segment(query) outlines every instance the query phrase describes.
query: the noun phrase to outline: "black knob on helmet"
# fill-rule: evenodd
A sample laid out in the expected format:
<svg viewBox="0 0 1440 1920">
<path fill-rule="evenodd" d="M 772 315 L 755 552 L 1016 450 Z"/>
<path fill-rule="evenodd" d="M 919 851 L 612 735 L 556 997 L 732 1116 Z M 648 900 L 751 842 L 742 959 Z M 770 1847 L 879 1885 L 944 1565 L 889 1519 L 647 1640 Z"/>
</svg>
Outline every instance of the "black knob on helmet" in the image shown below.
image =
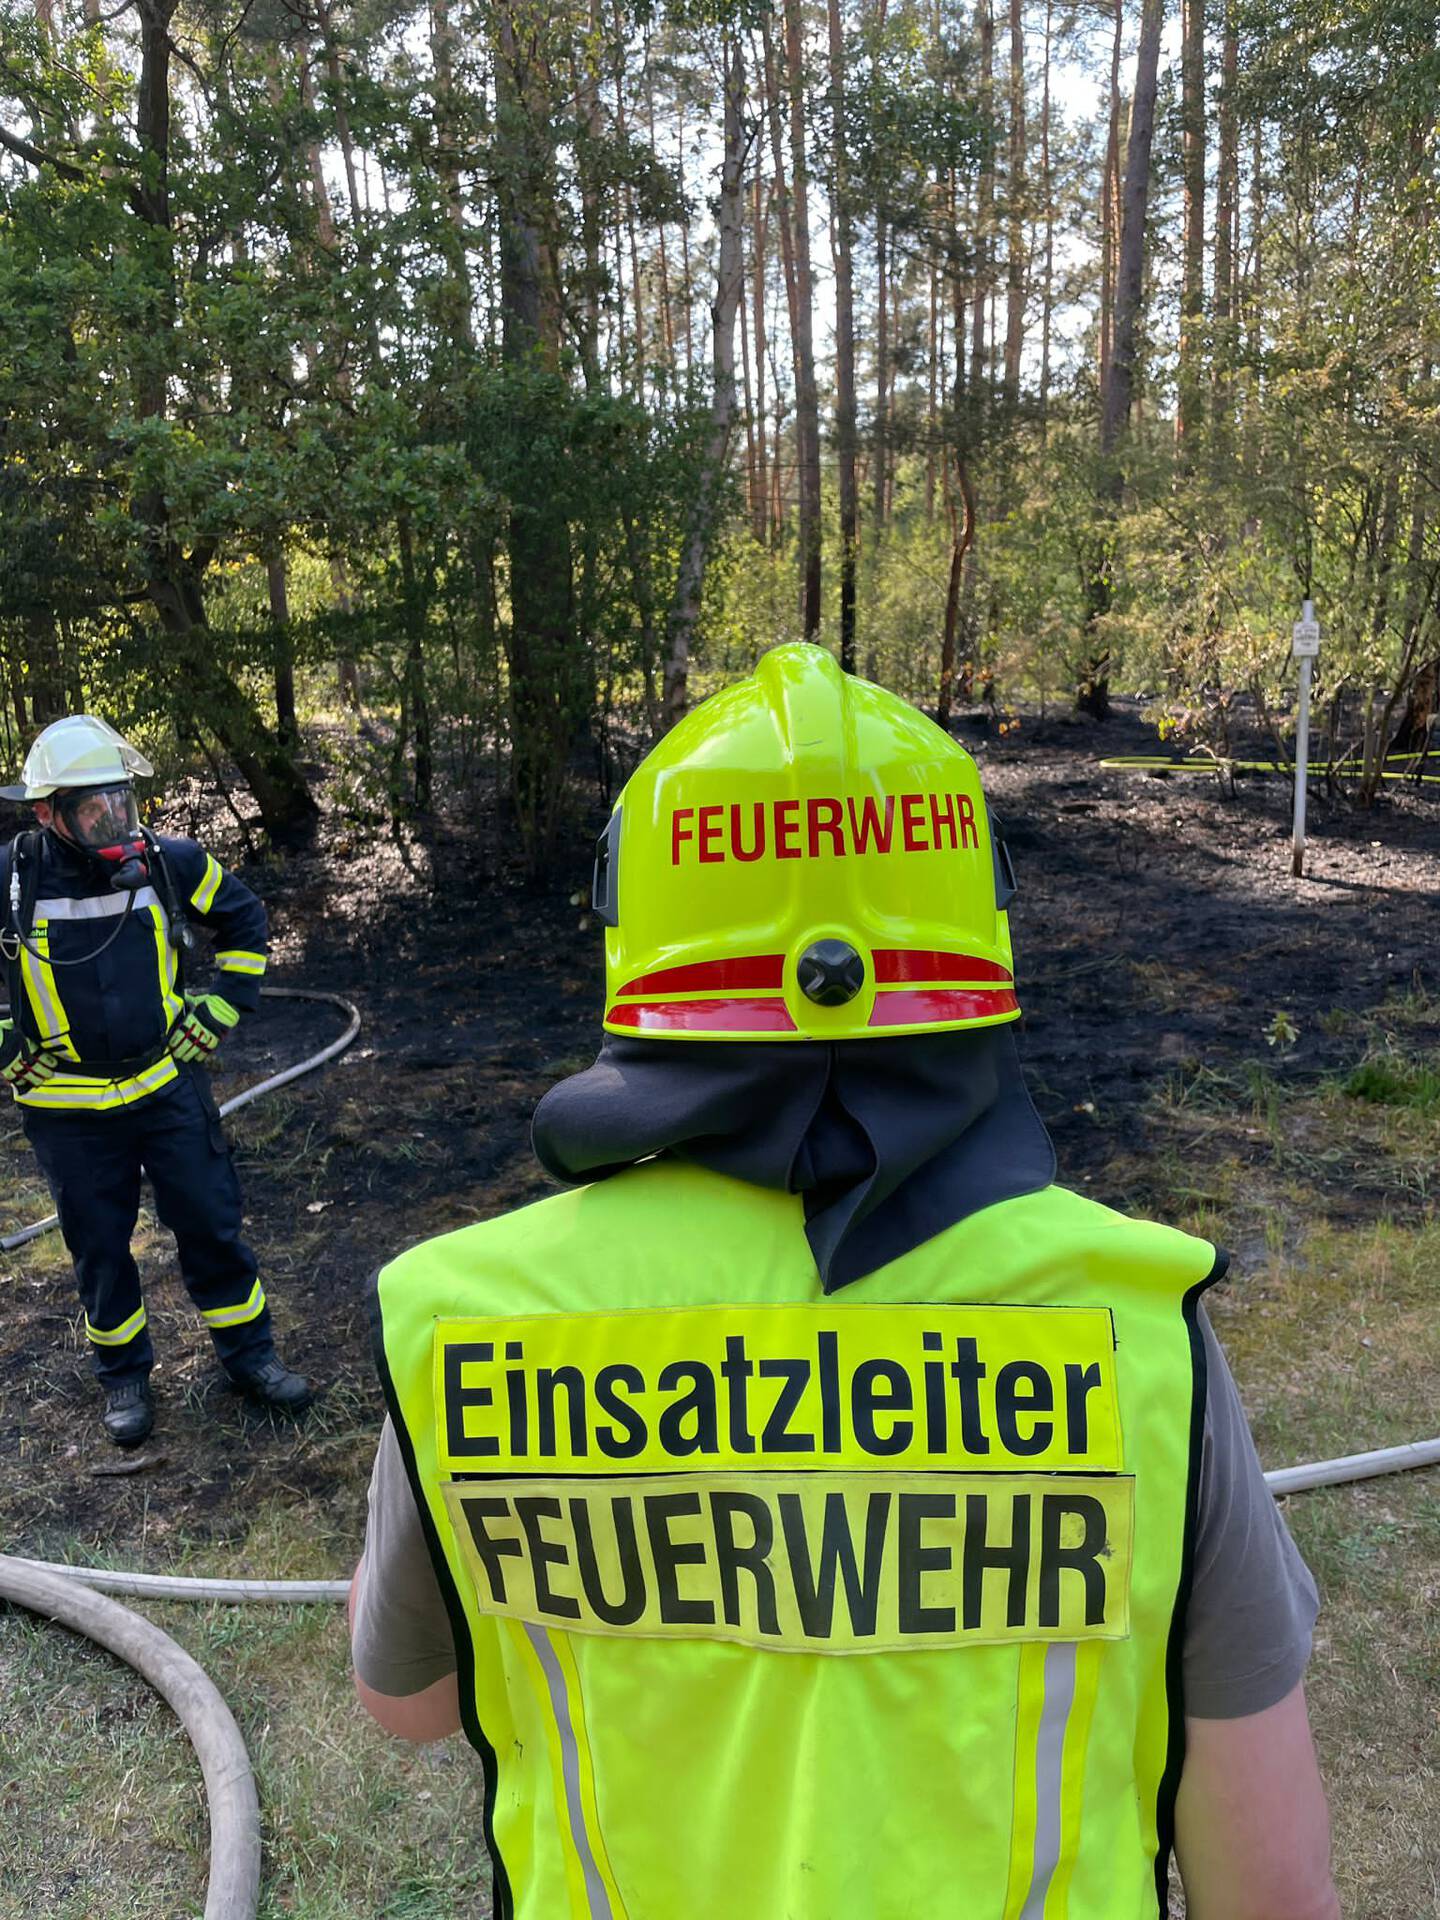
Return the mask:
<svg viewBox="0 0 1440 1920">
<path fill-rule="evenodd" d="M 801 991 L 812 1002 L 821 1006 L 841 1006 L 855 999 L 865 984 L 865 963 L 860 954 L 846 942 L 838 939 L 825 939 L 813 943 L 800 958 L 797 968 L 797 981 Z"/>
</svg>

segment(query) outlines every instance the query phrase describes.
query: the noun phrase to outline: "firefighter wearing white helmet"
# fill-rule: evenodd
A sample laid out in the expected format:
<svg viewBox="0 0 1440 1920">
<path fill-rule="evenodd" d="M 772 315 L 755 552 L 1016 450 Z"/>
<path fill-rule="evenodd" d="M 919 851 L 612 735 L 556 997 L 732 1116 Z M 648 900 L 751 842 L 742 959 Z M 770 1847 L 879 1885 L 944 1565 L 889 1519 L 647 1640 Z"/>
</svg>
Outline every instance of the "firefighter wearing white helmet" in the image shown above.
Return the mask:
<svg viewBox="0 0 1440 1920">
<path fill-rule="evenodd" d="M 193 840 L 153 834 L 139 820 L 132 781 L 153 774 L 151 763 L 104 720 L 84 713 L 53 722 L 33 741 L 19 784 L 0 789 L 0 797 L 33 804 L 40 831 L 20 833 L 0 854 L 0 942 L 8 977 L 9 1017 L 0 1023 L 0 1078 L 8 1081 L 53 1196 L 75 1269 L 96 1376 L 105 1392 L 104 1428 L 117 1445 L 138 1445 L 153 1426 L 152 1349 L 130 1238 L 136 1220 L 142 1171 L 150 1176 L 161 1221 L 175 1234 L 182 1275 L 230 1377 L 254 1399 L 288 1412 L 308 1406 L 312 1388 L 276 1356 L 266 1295 L 242 1230 L 240 1186 L 202 1066 L 257 1001 L 267 956 L 267 920 L 259 898 Z M 210 991 L 186 991 L 192 920 L 214 933 L 217 982 Z"/>
</svg>

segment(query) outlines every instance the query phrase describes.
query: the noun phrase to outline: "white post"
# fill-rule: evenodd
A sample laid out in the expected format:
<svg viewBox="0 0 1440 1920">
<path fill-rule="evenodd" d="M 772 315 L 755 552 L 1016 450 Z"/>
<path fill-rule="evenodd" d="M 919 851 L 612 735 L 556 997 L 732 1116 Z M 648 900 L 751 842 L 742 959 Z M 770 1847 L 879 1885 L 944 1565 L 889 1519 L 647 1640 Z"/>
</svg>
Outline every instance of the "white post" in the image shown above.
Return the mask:
<svg viewBox="0 0 1440 1920">
<path fill-rule="evenodd" d="M 1297 878 L 1303 875 L 1306 832 L 1306 815 L 1310 706 L 1313 662 L 1318 653 L 1320 630 L 1314 615 L 1313 600 L 1303 601 L 1302 616 L 1292 629 L 1292 655 L 1300 660 L 1299 708 L 1296 741 L 1292 872 Z"/>
</svg>

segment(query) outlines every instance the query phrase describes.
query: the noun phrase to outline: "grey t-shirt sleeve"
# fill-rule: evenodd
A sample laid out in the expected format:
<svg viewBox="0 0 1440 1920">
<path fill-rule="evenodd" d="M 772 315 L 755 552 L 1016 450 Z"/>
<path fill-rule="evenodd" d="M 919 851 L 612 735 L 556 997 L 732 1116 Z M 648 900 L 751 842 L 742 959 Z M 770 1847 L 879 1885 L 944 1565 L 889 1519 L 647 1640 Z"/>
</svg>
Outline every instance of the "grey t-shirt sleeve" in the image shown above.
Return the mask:
<svg viewBox="0 0 1440 1920">
<path fill-rule="evenodd" d="M 1228 1720 L 1263 1711 L 1285 1697 L 1304 1676 L 1319 1602 L 1314 1581 L 1295 1546 L 1265 1481 L 1236 1385 L 1221 1347 L 1202 1309 L 1200 1320 L 1207 1364 L 1208 1396 L 1200 1475 L 1194 1568 L 1183 1653 L 1184 1706 L 1189 1717 Z"/>
<path fill-rule="evenodd" d="M 352 1658 L 359 1677 L 376 1692 L 392 1697 L 413 1696 L 457 1668 L 452 1628 L 422 1530 L 419 1514 L 392 1423 L 387 1417 L 379 1442 L 369 1492 L 368 1519 L 357 1603 L 352 1628 Z"/>
</svg>

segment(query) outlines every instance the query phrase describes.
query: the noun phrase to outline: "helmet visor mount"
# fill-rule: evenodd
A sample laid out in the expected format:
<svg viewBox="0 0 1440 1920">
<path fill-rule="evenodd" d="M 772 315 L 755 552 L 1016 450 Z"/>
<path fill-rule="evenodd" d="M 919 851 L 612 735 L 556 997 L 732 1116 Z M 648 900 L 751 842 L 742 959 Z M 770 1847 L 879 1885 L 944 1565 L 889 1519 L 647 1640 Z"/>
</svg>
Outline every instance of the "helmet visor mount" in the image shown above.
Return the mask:
<svg viewBox="0 0 1440 1920">
<path fill-rule="evenodd" d="M 97 856 L 119 859 L 132 852 L 139 830 L 139 821 L 133 789 L 129 784 L 116 783 L 97 787 L 66 789 L 56 794 L 53 804 L 64 837 L 83 850 Z"/>
</svg>

